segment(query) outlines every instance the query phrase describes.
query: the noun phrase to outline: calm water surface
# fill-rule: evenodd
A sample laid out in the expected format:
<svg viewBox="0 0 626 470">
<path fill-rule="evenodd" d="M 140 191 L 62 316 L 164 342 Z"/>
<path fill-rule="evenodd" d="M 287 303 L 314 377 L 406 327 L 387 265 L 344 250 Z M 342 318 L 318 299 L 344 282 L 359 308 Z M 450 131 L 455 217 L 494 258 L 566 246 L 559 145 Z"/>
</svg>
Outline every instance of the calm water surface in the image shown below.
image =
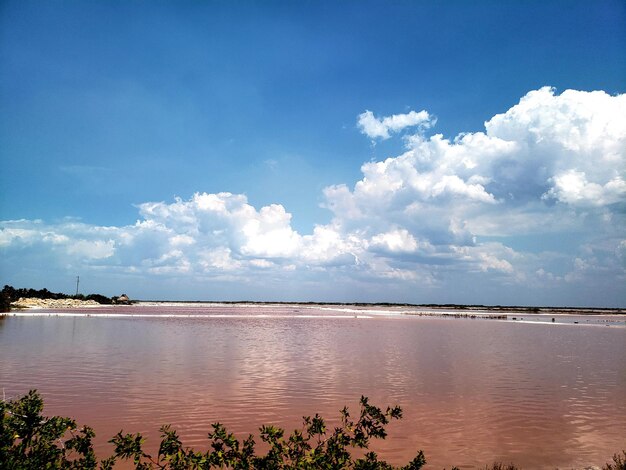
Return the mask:
<svg viewBox="0 0 626 470">
<path fill-rule="evenodd" d="M 127 432 L 142 432 L 156 450 L 159 425 L 169 423 L 179 430 L 185 444 L 204 448 L 210 423 L 220 421 L 242 438 L 263 424 L 276 424 L 290 429 L 300 428 L 302 415 L 318 413 L 335 420 L 344 404 L 357 411 L 358 398 L 364 394 L 379 406 L 401 404 L 405 417 L 389 426 L 389 438 L 374 447 L 393 464 L 405 464 L 422 448 L 431 468 L 480 468 L 496 459 L 529 468 L 573 468 L 605 463 L 616 451 L 626 448 L 626 317 L 559 317 L 554 325 L 544 317 L 524 317 L 526 321 L 440 318 L 400 315 L 395 309 L 365 310 L 306 308 L 299 306 L 147 305 L 139 306 L 67 311 L 77 316 L 0 317 L 0 384 L 7 396 L 16 397 L 35 387 L 45 396 L 47 414 L 67 415 L 96 428 L 98 452 L 104 455 L 112 450 L 105 441 L 122 428 Z"/>
</svg>

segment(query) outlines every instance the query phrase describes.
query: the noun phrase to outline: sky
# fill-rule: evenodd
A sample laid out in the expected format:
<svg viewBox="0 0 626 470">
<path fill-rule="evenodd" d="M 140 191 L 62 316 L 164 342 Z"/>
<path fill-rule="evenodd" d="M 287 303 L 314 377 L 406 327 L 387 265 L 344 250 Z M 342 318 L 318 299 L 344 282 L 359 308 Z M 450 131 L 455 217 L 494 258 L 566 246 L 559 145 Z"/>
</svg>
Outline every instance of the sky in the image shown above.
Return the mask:
<svg viewBox="0 0 626 470">
<path fill-rule="evenodd" d="M 79 275 L 82 293 L 126 294 L 135 299 L 384 302 L 626 307 L 626 4 L 621 1 L 237 1 L 89 1 L 4 1 L 0 10 L 0 283 L 72 293 Z"/>
</svg>

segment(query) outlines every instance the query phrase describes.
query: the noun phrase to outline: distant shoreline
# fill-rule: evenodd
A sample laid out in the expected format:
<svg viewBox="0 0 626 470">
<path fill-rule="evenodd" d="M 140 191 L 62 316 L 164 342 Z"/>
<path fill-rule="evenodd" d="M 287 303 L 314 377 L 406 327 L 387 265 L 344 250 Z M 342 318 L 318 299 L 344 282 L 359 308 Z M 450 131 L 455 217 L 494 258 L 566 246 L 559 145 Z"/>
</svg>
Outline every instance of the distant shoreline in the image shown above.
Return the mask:
<svg viewBox="0 0 626 470">
<path fill-rule="evenodd" d="M 0 314 L 0 317 L 74 317 L 140 319 L 213 319 L 220 318 L 241 320 L 248 319 L 330 319 L 334 320 L 349 319 L 371 320 L 376 319 L 420 318 L 500 321 L 530 324 L 559 325 L 604 326 L 624 328 L 626 324 L 626 311 L 622 309 L 527 308 L 503 307 L 505 308 L 475 306 L 459 308 L 452 308 L 448 306 L 414 306 L 391 304 L 304 303 L 264 302 L 135 301 L 127 305 L 100 305 L 91 303 L 87 305 L 56 305 L 52 303 L 45 305 L 46 300 L 39 300 L 40 305 L 29 308 L 20 308 Z"/>
<path fill-rule="evenodd" d="M 0 293 L 0 312 L 7 311 L 11 308 L 31 308 L 37 306 L 41 308 L 80 308 L 84 306 L 125 305 L 133 304 L 148 305 L 250 305 L 255 306 L 278 305 L 287 306 L 291 305 L 304 307 L 309 306 L 355 308 L 393 308 L 427 309 L 436 311 L 447 310 L 463 314 L 468 313 L 484 312 L 489 313 L 496 312 L 504 314 L 537 314 L 556 315 L 560 314 L 599 315 L 626 314 L 626 306 L 620 307 L 584 307 L 562 306 L 508 305 L 462 304 L 447 303 L 443 304 L 428 303 L 424 304 L 401 302 L 351 302 L 307 301 L 266 301 L 244 300 L 172 300 L 130 299 L 125 293 L 120 296 L 108 297 L 100 294 L 76 295 L 51 292 L 47 289 L 15 288 L 6 284 Z"/>
<path fill-rule="evenodd" d="M 546 306 L 542 307 L 520 306 L 501 306 L 446 304 L 426 304 L 392 303 L 385 302 L 377 303 L 347 302 L 322 302 L 304 301 L 300 302 L 284 301 L 203 301 L 199 300 L 187 301 L 153 300 L 136 300 L 136 305 L 198 305 L 278 305 L 287 306 L 292 305 L 296 306 L 345 307 L 353 307 L 370 308 L 374 307 L 428 309 L 433 310 L 453 310 L 461 312 L 477 312 L 481 311 L 488 312 L 518 313 L 531 314 L 543 314 L 547 315 L 558 314 L 602 315 L 613 314 L 626 315 L 626 308 L 596 307 L 560 307 Z"/>
<path fill-rule="evenodd" d="M 214 307 L 219 306 L 262 307 L 281 306 L 286 307 L 317 308 L 333 310 L 361 310 L 384 309 L 392 313 L 401 313 L 409 315 L 434 315 L 479 317 L 517 315 L 555 316 L 562 315 L 598 316 L 603 315 L 626 315 L 626 308 L 572 307 L 549 307 L 468 305 L 452 304 L 418 304 L 382 302 L 378 303 L 348 302 L 316 302 L 308 301 L 304 302 L 260 301 L 195 301 L 143 300 L 133 300 L 132 304 L 138 307 L 147 306 L 201 306 Z M 45 309 L 56 310 L 106 307 L 110 308 L 128 306 L 123 304 L 102 304 L 93 300 L 22 298 L 10 304 L 13 310 L 31 310 Z"/>
</svg>

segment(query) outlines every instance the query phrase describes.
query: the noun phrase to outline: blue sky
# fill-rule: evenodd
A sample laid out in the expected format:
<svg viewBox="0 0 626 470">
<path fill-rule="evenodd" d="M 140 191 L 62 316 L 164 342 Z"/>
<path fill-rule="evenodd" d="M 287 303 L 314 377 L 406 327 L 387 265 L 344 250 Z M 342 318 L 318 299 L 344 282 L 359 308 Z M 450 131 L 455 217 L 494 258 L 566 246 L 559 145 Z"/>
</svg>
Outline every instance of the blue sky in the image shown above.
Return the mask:
<svg viewBox="0 0 626 470">
<path fill-rule="evenodd" d="M 626 6 L 621 1 L 579 2 L 45 2 L 5 1 L 0 6 L 0 154 L 4 170 L 0 175 L 0 282 L 69 292 L 76 275 L 83 277 L 86 290 L 113 295 L 125 291 L 137 298 L 378 301 L 625 306 L 625 176 Z"/>
</svg>

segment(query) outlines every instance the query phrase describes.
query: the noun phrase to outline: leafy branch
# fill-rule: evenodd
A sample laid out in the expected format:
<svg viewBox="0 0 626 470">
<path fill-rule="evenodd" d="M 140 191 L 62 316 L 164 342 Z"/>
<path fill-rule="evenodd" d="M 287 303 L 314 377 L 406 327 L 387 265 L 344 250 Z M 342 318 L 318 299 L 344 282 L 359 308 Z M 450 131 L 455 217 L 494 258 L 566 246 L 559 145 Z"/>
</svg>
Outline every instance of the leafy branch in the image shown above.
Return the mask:
<svg viewBox="0 0 626 470">
<path fill-rule="evenodd" d="M 400 407 L 389 407 L 384 411 L 370 403 L 366 397 L 361 397 L 359 418 L 353 421 L 346 407 L 341 411 L 341 425 L 329 430 L 324 419 L 319 415 L 303 417 L 303 429 L 294 431 L 287 437 L 283 429 L 273 426 L 261 426 L 259 437 L 267 449 L 265 453 L 258 453 L 253 435 L 240 441 L 220 423 L 213 423 L 207 436 L 211 447 L 206 453 L 184 447 L 178 433 L 168 425 L 160 427 L 161 440 L 156 458 L 145 452 L 142 434 L 124 434 L 121 430 L 109 441 L 114 447 L 113 455 L 98 462 L 93 449 L 94 432 L 89 426 L 78 429 L 75 421 L 67 417 L 43 417 L 43 401 L 37 392 L 33 390 L 19 400 L 0 401 L 0 428 L 0 469 L 113 469 L 118 461 L 132 462 L 136 470 L 174 470 L 223 468 L 240 469 L 342 469 L 370 470 L 394 468 L 371 451 L 355 459 L 350 452 L 356 449 L 368 450 L 371 439 L 384 439 L 387 434 L 385 427 L 394 419 L 400 419 L 402 415 Z M 408 470 L 419 470 L 425 463 L 424 453 L 420 451 L 412 462 L 400 468 Z"/>
<path fill-rule="evenodd" d="M 353 419 L 345 406 L 340 412 L 340 425 L 330 430 L 321 415 L 303 417 L 303 426 L 286 437 L 284 429 L 273 426 L 262 426 L 259 431 L 260 440 L 264 443 L 265 453 L 257 453 L 256 444 L 252 434 L 241 442 L 220 423 L 213 423 L 207 435 L 210 445 L 205 453 L 184 446 L 177 432 L 168 425 L 160 427 L 161 440 L 158 452 L 155 458 L 144 451 L 144 439 L 141 434 L 124 434 L 121 430 L 109 441 L 114 447 L 113 455 L 98 462 L 93 447 L 94 430 L 86 426 L 78 428 L 76 422 L 68 417 L 43 417 L 43 401 L 38 393 L 33 390 L 17 400 L 0 400 L 0 470 L 78 469 L 93 470 L 112 470 L 119 461 L 131 463 L 136 470 L 201 470 L 217 468 L 240 470 L 267 469 L 290 470 L 330 470 L 343 469 L 366 470 L 419 470 L 427 463 L 421 450 L 410 463 L 401 467 L 393 467 L 368 448 L 373 439 L 386 439 L 386 427 L 391 421 L 402 417 L 401 407 L 388 407 L 385 411 L 369 403 L 368 398 L 361 396 L 358 419 Z M 602 470 L 626 470 L 626 451 L 623 455 L 615 454 L 612 462 L 605 465 Z M 516 466 L 494 463 L 490 470 L 518 470 Z M 356 450 L 361 457 L 356 458 L 351 453 Z"/>
</svg>

